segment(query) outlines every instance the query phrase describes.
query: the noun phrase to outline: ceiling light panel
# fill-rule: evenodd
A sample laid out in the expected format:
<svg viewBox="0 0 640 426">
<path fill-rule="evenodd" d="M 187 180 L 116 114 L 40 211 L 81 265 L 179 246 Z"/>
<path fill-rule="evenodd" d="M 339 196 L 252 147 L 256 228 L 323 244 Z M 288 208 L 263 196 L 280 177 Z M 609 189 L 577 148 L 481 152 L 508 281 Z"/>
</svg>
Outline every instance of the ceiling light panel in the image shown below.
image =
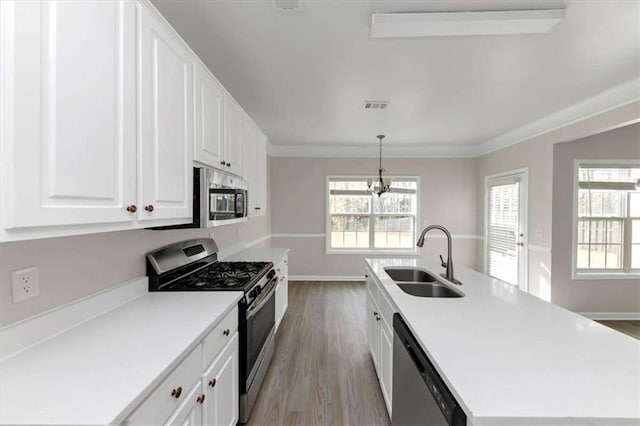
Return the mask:
<svg viewBox="0 0 640 426">
<path fill-rule="evenodd" d="M 414 13 L 374 13 L 371 18 L 370 37 L 375 38 L 408 37 L 476 36 L 489 35 L 542 34 L 549 31 L 564 18 L 564 9 L 546 10 L 492 11 L 462 12 Z"/>
</svg>

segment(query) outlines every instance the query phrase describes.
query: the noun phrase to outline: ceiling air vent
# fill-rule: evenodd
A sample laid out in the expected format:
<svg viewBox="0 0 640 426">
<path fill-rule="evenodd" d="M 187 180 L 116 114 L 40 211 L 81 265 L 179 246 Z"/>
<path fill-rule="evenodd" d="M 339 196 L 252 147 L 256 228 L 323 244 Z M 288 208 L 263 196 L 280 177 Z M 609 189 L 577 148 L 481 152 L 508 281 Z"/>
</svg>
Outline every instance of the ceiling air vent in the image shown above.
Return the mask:
<svg viewBox="0 0 640 426">
<path fill-rule="evenodd" d="M 366 110 L 384 110 L 388 108 L 390 102 L 388 101 L 365 101 L 363 104 L 363 109 Z"/>
<path fill-rule="evenodd" d="M 272 0 L 272 3 L 275 9 L 288 12 L 299 11 L 303 9 L 303 0 Z"/>
</svg>

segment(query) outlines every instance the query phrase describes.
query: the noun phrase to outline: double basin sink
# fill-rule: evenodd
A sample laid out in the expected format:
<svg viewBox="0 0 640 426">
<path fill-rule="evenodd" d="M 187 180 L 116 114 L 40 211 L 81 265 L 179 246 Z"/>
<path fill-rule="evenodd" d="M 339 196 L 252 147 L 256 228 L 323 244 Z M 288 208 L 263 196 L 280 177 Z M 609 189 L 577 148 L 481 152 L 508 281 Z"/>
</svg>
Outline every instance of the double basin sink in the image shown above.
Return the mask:
<svg viewBox="0 0 640 426">
<path fill-rule="evenodd" d="M 422 297 L 445 298 L 454 298 L 463 297 L 464 293 L 443 282 L 443 280 L 421 269 L 401 267 L 388 267 L 383 269 L 396 283 L 401 290 L 411 295 Z"/>
</svg>

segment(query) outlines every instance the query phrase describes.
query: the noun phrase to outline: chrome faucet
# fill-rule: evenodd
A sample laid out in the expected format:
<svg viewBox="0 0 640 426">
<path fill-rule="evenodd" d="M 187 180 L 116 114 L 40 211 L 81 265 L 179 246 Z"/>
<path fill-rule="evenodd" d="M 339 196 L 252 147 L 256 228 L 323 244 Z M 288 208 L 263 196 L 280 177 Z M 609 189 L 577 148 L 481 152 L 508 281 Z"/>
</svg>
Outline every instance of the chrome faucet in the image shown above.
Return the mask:
<svg viewBox="0 0 640 426">
<path fill-rule="evenodd" d="M 446 279 L 451 282 L 455 284 L 461 285 L 461 282 L 454 278 L 454 271 L 452 257 L 452 241 L 450 232 L 444 227 L 440 225 L 431 225 L 423 229 L 416 244 L 419 247 L 423 247 L 425 238 L 425 234 L 432 229 L 436 229 L 440 230 L 446 234 L 447 240 L 447 251 L 448 249 L 447 261 L 445 262 L 441 254 L 440 257 L 442 267 L 446 268 L 446 273 L 441 275 Z"/>
</svg>

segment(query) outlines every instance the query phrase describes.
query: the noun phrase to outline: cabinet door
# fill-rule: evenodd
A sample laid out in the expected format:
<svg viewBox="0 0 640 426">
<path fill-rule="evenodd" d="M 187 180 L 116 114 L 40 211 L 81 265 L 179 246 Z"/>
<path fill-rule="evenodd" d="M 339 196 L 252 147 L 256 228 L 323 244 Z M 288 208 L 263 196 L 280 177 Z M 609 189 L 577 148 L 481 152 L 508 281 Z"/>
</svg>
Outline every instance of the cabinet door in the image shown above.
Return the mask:
<svg viewBox="0 0 640 426">
<path fill-rule="evenodd" d="M 249 216 L 257 216 L 259 212 L 260 189 L 257 180 L 257 137 L 250 138 L 245 135 L 243 142 L 244 159 L 245 171 L 243 176 L 248 184 L 248 199 L 249 203 L 248 208 L 248 212 Z M 246 131 L 243 124 L 243 135 Z"/>
<path fill-rule="evenodd" d="M 202 379 L 203 392 L 206 396 L 204 422 L 205 425 L 226 426 L 235 426 L 239 418 L 239 371 L 238 334 L 236 333 L 232 339 L 211 366 L 204 374 Z"/>
<path fill-rule="evenodd" d="M 390 417 L 391 417 L 392 380 L 393 334 L 390 334 L 387 327 L 382 320 L 378 322 L 379 338 L 379 361 L 378 365 L 379 369 L 378 373 L 382 392 Z"/>
<path fill-rule="evenodd" d="M 190 222 L 192 216 L 193 156 L 193 123 L 192 57 L 173 30 L 144 5 L 138 3 L 139 18 L 140 92 L 140 132 L 141 156 L 138 160 L 138 171 L 140 178 L 140 197 L 139 220 L 182 219 L 168 223 Z"/>
<path fill-rule="evenodd" d="M 243 114 L 240 108 L 230 96 L 225 96 L 225 113 L 226 117 L 225 122 L 225 147 L 223 160 L 226 162 L 226 170 L 230 172 L 241 176 L 243 171 L 242 166 L 242 158 L 243 150 L 242 146 L 243 130 Z"/>
<path fill-rule="evenodd" d="M 132 2 L 122 0 L 105 2 L 44 1 L 40 2 L 0 1 L 1 79 L 0 85 L 1 123 L 0 146 L 2 193 L 2 227 L 6 229 L 41 227 L 39 231 L 46 235 L 47 227 L 66 225 L 110 224 L 112 229 L 124 229 L 132 227 L 136 216 L 125 209 L 136 202 L 135 42 L 135 8 Z M 66 234 L 83 232 L 81 227 L 74 227 L 72 231 L 67 228 Z"/>
<path fill-rule="evenodd" d="M 373 301 L 369 292 L 367 292 L 367 303 L 366 316 L 365 320 L 367 329 L 367 337 L 370 351 L 376 372 L 378 374 L 378 353 L 379 351 L 378 347 L 379 333 L 376 318 L 378 317 L 375 302 Z"/>
<path fill-rule="evenodd" d="M 259 131 L 256 144 L 256 177 L 255 181 L 257 205 L 257 216 L 261 216 L 266 215 L 267 209 L 267 155 L 266 151 L 267 147 L 267 137 Z"/>
<path fill-rule="evenodd" d="M 171 416 L 165 425 L 178 426 L 199 426 L 203 424 L 203 403 L 207 401 L 201 392 L 201 386 L 198 382 L 186 396 L 184 402 Z"/>
<path fill-rule="evenodd" d="M 195 118 L 196 122 L 195 131 L 194 160 L 212 167 L 224 168 L 223 154 L 224 138 L 224 91 L 209 71 L 197 62 L 194 67 L 195 103 Z"/>
</svg>

